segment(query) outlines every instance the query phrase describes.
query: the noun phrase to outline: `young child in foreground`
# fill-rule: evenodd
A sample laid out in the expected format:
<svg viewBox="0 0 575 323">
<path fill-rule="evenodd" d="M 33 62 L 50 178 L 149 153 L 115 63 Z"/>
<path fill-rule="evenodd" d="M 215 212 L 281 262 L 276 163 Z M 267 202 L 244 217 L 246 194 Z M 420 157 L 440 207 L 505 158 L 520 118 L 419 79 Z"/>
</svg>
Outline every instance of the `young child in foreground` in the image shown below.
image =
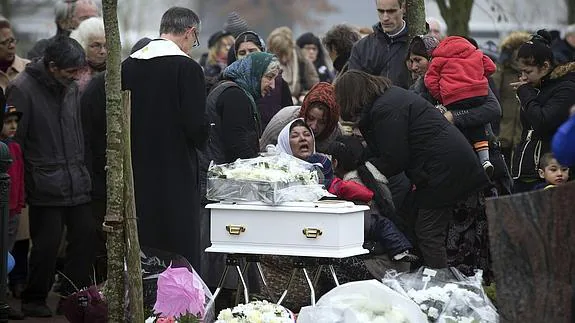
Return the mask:
<svg viewBox="0 0 575 323">
<path fill-rule="evenodd" d="M 332 163 L 335 175 L 328 188 L 329 192 L 342 199 L 370 205 L 371 210 L 366 215 L 365 223 L 366 231 L 366 240 L 377 241 L 393 260 L 407 262 L 416 262 L 419 258 L 410 252 L 413 248 L 412 244 L 389 217 L 395 217 L 395 210 L 389 189 L 381 180 L 386 181 L 383 175 L 376 177 L 383 177 L 379 182 L 373 174 L 374 171 L 379 173 L 372 164 L 364 165 L 361 159 L 363 147 L 359 138 L 343 136 L 338 138 L 328 147 L 328 154 L 332 156 Z"/>
<path fill-rule="evenodd" d="M 545 153 L 540 159 L 539 168 L 538 172 L 540 177 L 545 180 L 545 183 L 542 183 L 534 188 L 535 190 L 542 189 L 547 189 L 555 187 L 559 185 L 565 184 L 569 179 L 569 168 L 560 164 L 556 159 L 552 153 Z"/>
</svg>

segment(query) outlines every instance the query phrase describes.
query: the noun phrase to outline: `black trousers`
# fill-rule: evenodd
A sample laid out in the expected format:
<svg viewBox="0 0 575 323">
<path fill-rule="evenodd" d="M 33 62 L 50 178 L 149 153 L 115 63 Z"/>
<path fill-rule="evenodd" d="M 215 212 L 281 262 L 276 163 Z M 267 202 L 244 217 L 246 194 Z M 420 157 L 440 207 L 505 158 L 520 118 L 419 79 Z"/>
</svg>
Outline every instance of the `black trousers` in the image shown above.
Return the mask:
<svg viewBox="0 0 575 323">
<path fill-rule="evenodd" d="M 415 232 L 420 251 L 425 265 L 434 268 L 447 268 L 447 257 L 446 242 L 448 226 L 453 216 L 454 209 L 451 207 L 435 209 L 419 209 L 415 226 Z"/>
<path fill-rule="evenodd" d="M 92 216 L 90 203 L 77 206 L 63 207 L 30 206 L 29 212 L 30 230 L 32 245 L 29 262 L 29 271 L 28 284 L 22 295 L 22 303 L 36 303 L 41 304 L 45 303 L 47 296 L 53 285 L 56 267 L 57 256 L 64 227 L 67 227 L 67 241 L 66 256 L 63 271 L 61 293 L 66 296 L 76 291 L 74 285 L 79 289 L 92 285 L 92 267 L 95 256 L 96 222 Z"/>
</svg>

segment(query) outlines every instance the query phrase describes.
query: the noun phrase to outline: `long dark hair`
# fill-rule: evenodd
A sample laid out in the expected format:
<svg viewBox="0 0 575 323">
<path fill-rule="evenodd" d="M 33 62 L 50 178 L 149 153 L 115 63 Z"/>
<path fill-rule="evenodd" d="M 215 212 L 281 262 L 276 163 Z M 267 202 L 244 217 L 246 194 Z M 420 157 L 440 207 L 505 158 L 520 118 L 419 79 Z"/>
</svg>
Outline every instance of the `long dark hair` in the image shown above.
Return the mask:
<svg viewBox="0 0 575 323">
<path fill-rule="evenodd" d="M 371 75 L 362 71 L 355 70 L 351 70 L 346 72 L 338 78 L 335 84 L 336 100 L 341 110 L 341 116 L 344 121 L 358 122 L 361 115 L 362 109 L 370 105 L 389 88 L 391 87 L 392 83 L 388 78 Z"/>
</svg>

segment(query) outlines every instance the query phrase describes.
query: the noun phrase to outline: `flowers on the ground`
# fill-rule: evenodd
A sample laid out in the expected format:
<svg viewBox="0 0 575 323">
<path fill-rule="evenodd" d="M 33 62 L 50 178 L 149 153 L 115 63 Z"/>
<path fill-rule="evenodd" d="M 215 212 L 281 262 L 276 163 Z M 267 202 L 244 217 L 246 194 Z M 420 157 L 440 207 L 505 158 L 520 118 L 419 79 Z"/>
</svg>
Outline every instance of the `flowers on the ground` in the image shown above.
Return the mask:
<svg viewBox="0 0 575 323">
<path fill-rule="evenodd" d="M 218 315 L 216 323 L 293 323 L 294 319 L 292 314 L 282 306 L 268 302 L 264 300 L 265 301 L 256 301 L 245 304 L 241 304 L 231 309 L 222 310 Z"/>
<path fill-rule="evenodd" d="M 159 275 L 157 285 L 157 298 L 154 307 L 154 312 L 157 316 L 154 323 L 196 322 L 205 315 L 205 306 L 206 298 L 201 279 L 195 272 L 191 272 L 188 268 L 172 268 L 171 266 Z"/>
</svg>

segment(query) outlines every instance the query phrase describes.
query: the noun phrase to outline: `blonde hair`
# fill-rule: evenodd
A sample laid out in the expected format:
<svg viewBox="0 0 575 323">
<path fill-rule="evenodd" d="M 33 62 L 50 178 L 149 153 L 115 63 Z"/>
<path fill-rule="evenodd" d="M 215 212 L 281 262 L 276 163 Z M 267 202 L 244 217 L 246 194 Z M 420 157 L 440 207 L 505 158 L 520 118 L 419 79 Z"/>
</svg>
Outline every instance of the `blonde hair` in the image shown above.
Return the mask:
<svg viewBox="0 0 575 323">
<path fill-rule="evenodd" d="M 293 39 L 293 35 L 292 30 L 288 27 L 284 26 L 275 29 L 271 32 L 267 40 L 268 47 L 268 51 L 278 56 L 279 57 L 283 55 L 291 55 L 295 47 L 295 43 Z"/>
<path fill-rule="evenodd" d="M 78 28 L 71 32 L 70 37 L 78 42 L 86 52 L 88 48 L 89 42 L 91 37 L 105 37 L 105 31 L 103 19 L 98 17 L 93 17 L 85 20 L 81 22 Z"/>
<path fill-rule="evenodd" d="M 227 35 L 222 37 L 217 41 L 215 45 L 209 48 L 207 62 L 208 65 L 213 65 L 217 63 L 217 61 L 218 55 L 222 47 L 227 40 L 231 41 L 230 48 L 233 47 L 234 42 L 235 38 L 231 35 Z"/>
</svg>

